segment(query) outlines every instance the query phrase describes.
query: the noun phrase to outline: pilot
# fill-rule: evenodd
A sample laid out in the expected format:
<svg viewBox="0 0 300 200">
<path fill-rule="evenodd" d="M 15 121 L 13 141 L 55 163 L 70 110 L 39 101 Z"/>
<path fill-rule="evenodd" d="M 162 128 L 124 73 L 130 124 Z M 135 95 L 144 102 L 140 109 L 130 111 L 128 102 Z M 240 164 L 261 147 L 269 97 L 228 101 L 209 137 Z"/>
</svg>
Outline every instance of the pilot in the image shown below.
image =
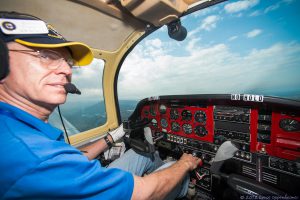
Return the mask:
<svg viewBox="0 0 300 200">
<path fill-rule="evenodd" d="M 122 127 L 109 133 L 108 136 L 85 148 L 86 154 L 64 142 L 63 132 L 48 123 L 48 117 L 59 104 L 66 102 L 67 93 L 63 85 L 70 82 L 71 78 L 73 65 L 81 66 L 89 64 L 93 58 L 91 50 L 87 45 L 77 42 L 69 42 L 50 25 L 34 16 L 12 12 L 0 12 L 0 54 L 1 58 L 0 69 L 0 153 L 1 157 L 0 172 L 0 199 L 114 199 L 173 199 L 184 196 L 187 192 L 188 178 L 188 172 L 195 169 L 201 160 L 189 154 L 184 154 L 177 162 L 164 164 L 156 153 L 154 158 L 137 154 L 133 150 L 129 150 L 120 158 L 107 167 L 103 166 L 94 158 L 106 149 L 115 141 L 123 137 L 124 133 Z"/>
</svg>

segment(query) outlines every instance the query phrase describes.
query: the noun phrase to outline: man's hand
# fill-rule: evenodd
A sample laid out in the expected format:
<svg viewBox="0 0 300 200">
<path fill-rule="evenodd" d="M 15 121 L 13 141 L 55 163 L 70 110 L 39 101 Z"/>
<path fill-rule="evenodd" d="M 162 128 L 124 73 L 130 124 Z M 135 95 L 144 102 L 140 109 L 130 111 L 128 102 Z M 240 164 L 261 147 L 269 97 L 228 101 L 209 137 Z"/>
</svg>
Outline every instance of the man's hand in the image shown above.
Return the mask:
<svg viewBox="0 0 300 200">
<path fill-rule="evenodd" d="M 124 136 L 125 134 L 123 127 L 123 125 L 122 123 L 119 127 L 112 131 L 111 131 L 107 133 L 112 137 L 114 143 L 115 142 L 117 141 Z"/>
<path fill-rule="evenodd" d="M 183 163 L 188 167 L 189 171 L 191 171 L 197 168 L 202 161 L 200 158 L 196 157 L 191 154 L 188 154 L 184 153 L 178 161 L 178 162 Z"/>
<path fill-rule="evenodd" d="M 200 158 L 196 157 L 191 154 L 184 153 L 179 160 L 169 167 L 164 169 L 159 170 L 142 177 L 134 176 L 134 189 L 132 197 L 132 200 L 149 199 L 165 199 L 168 193 L 169 193 L 185 178 L 187 173 L 197 168 L 202 160 Z"/>
</svg>

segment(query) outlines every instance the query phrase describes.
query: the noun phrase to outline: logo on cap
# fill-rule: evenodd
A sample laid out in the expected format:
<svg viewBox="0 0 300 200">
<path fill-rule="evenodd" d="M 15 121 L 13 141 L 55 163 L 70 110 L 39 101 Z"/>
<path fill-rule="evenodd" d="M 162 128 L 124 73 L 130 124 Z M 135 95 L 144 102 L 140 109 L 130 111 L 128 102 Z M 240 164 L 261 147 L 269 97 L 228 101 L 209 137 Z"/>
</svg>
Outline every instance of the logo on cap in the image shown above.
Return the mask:
<svg viewBox="0 0 300 200">
<path fill-rule="evenodd" d="M 16 29 L 16 25 L 14 23 L 6 21 L 5 21 L 1 24 L 3 25 L 1 26 L 7 30 L 15 30 Z"/>
<path fill-rule="evenodd" d="M 54 28 L 51 24 L 47 24 L 47 27 L 49 31 L 48 36 L 51 37 L 52 37 L 64 40 L 65 41 L 66 41 L 64 37 L 54 29 Z"/>
</svg>

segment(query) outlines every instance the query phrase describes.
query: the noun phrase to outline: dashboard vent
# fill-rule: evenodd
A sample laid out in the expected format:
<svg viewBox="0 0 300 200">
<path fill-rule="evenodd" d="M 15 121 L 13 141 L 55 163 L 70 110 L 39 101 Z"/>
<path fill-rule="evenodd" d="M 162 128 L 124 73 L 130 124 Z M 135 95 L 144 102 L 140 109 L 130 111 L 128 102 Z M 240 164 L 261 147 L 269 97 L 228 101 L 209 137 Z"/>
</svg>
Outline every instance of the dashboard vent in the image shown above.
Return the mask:
<svg viewBox="0 0 300 200">
<path fill-rule="evenodd" d="M 242 173 L 252 177 L 255 178 L 256 178 L 256 170 L 248 166 L 243 165 L 242 168 Z"/>
<path fill-rule="evenodd" d="M 263 181 L 271 183 L 277 185 L 278 178 L 276 177 L 278 176 L 265 172 L 262 173 L 263 177 Z"/>
<path fill-rule="evenodd" d="M 278 179 L 277 175 L 271 174 L 267 172 L 263 171 L 265 172 L 262 172 L 262 179 L 265 183 L 266 182 L 277 185 Z M 252 167 L 244 165 L 242 167 L 242 173 L 251 177 L 255 179 L 256 179 L 256 169 Z"/>
</svg>

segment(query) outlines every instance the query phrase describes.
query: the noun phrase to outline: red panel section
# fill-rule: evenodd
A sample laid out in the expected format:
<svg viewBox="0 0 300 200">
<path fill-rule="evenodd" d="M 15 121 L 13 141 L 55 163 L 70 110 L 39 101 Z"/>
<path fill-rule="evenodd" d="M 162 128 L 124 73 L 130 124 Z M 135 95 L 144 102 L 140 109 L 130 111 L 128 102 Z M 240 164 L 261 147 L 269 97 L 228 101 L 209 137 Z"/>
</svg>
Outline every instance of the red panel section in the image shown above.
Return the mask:
<svg viewBox="0 0 300 200">
<path fill-rule="evenodd" d="M 167 107 L 165 115 L 159 112 L 159 107 L 160 105 L 157 101 L 155 104 L 149 105 L 144 106 L 141 114 L 142 118 L 154 119 L 158 122 L 156 127 L 152 125 L 150 126 L 153 131 L 158 131 L 180 136 L 188 138 L 192 138 L 197 140 L 206 141 L 212 143 L 213 141 L 214 134 L 213 113 L 213 106 L 201 107 L 191 106 L 187 106 L 175 108 L 178 112 L 179 117 L 175 120 L 171 119 L 170 114 L 171 108 L 164 104 Z M 195 120 L 195 115 L 196 111 L 201 111 L 205 112 L 206 116 L 206 122 L 204 123 L 200 123 Z M 201 137 L 195 134 L 195 127 L 199 125 L 205 127 L 208 133 L 205 136 Z M 191 120 L 187 121 L 182 119 L 182 114 L 181 116 L 183 110 L 187 110 L 191 112 L 192 116 Z M 185 134 L 182 128 L 183 124 L 190 124 L 192 128 L 192 134 Z M 171 126 L 172 122 L 176 122 L 181 126 L 180 131 L 176 132 L 175 132 L 171 130 Z M 164 129 L 161 125 L 161 119 L 166 119 L 169 125 L 165 128 Z M 154 115 L 155 112 L 155 117 Z"/>
<path fill-rule="evenodd" d="M 250 152 L 255 152 L 260 151 L 262 145 L 257 143 L 257 135 L 258 117 L 258 113 L 257 109 L 251 109 L 250 126 Z"/>
<path fill-rule="evenodd" d="M 279 125 L 281 119 L 294 119 L 300 121 L 300 117 L 285 115 L 287 114 L 276 113 L 274 112 L 272 116 L 272 125 L 271 136 L 272 152 L 269 154 L 271 155 L 282 158 L 290 160 L 295 160 L 300 157 L 300 132 L 288 132 L 281 129 Z"/>
<path fill-rule="evenodd" d="M 160 113 L 159 107 L 162 103 L 159 101 L 152 101 L 150 105 L 146 105 L 142 108 L 142 112 L 141 114 L 142 118 L 147 118 L 151 120 L 155 119 L 157 123 L 150 125 L 151 129 L 156 132 L 163 132 L 184 137 L 208 142 L 213 143 L 214 133 L 213 104 L 206 107 L 194 106 L 183 106 L 175 108 L 178 112 L 178 118 L 175 120 L 170 118 L 170 114 L 171 108 L 168 104 L 164 104 L 166 107 L 166 113 Z M 272 112 L 271 127 L 271 140 L 270 144 L 259 142 L 257 140 L 258 130 L 257 132 L 258 122 L 258 108 L 251 108 L 250 127 L 250 151 L 253 153 L 266 153 L 271 156 L 277 157 L 289 160 L 295 160 L 300 158 L 300 132 L 289 132 L 285 131 L 279 126 L 280 120 L 285 119 L 294 119 L 300 121 L 300 115 L 295 116 L 293 115 L 283 114 L 279 112 Z M 205 112 L 206 116 L 206 123 L 200 123 L 195 120 L 195 114 L 197 111 L 201 111 Z M 204 127 L 207 131 L 207 135 L 201 137 L 195 134 L 195 127 L 199 125 Z M 187 121 L 182 119 L 182 111 L 189 110 L 192 116 L 191 120 Z M 183 124 L 187 124 L 191 125 L 192 129 L 192 134 L 185 134 L 182 128 Z M 171 130 L 171 126 L 172 122 L 176 122 L 180 125 L 180 129 L 177 133 Z M 165 119 L 168 123 L 168 125 L 165 129 L 161 125 L 161 119 Z"/>
</svg>

